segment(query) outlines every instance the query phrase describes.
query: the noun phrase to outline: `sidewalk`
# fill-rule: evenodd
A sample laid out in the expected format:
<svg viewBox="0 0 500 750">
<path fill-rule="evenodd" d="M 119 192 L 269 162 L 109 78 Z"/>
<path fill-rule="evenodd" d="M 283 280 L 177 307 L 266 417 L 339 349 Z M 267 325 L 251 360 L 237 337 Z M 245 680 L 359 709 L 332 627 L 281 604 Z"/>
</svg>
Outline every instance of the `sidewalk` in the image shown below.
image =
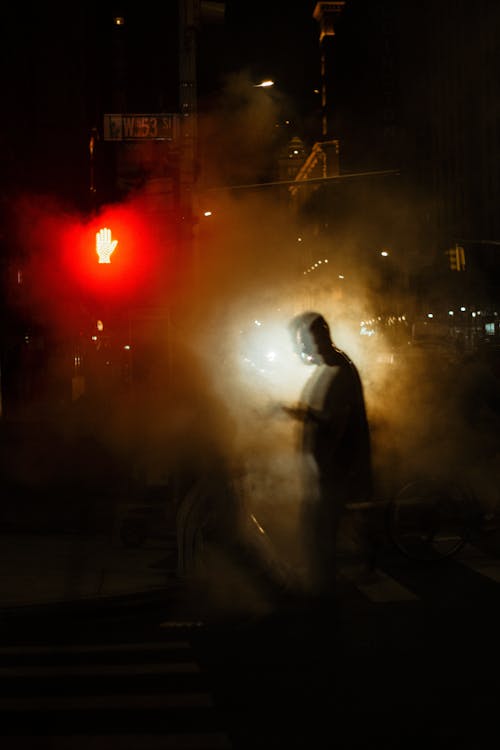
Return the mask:
<svg viewBox="0 0 500 750">
<path fill-rule="evenodd" d="M 179 584 L 176 574 L 176 552 L 169 539 L 154 539 L 138 548 L 126 548 L 119 541 L 103 534 L 85 535 L 66 533 L 41 534 L 12 532 L 0 534 L 0 608 L 7 608 L 79 601 L 89 599 L 112 597 L 158 591 L 170 586 L 175 587 Z M 164 560 L 168 557 L 168 568 Z"/>
</svg>

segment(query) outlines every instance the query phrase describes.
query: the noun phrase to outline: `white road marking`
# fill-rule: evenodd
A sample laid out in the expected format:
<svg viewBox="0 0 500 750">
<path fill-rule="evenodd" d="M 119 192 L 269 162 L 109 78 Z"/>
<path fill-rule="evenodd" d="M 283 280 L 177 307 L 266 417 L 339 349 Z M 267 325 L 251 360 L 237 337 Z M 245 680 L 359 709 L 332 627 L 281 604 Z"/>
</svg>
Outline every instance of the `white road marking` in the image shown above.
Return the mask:
<svg viewBox="0 0 500 750">
<path fill-rule="evenodd" d="M 134 734 L 109 734 L 101 735 L 87 734 L 83 736 L 71 735 L 59 735 L 50 737 L 50 749 L 55 750 L 66 750 L 70 748 L 74 750 L 107 750 L 118 747 L 122 750 L 167 750 L 231 750 L 233 746 L 227 736 L 222 732 L 151 734 L 143 734 L 134 732 Z M 40 736 L 23 736 L 23 747 L 31 747 L 35 748 L 40 746 Z"/>
<path fill-rule="evenodd" d="M 476 548 L 469 544 L 467 551 L 469 554 L 456 560 L 462 565 L 469 568 L 478 573 L 496 582 L 500 583 L 500 559 L 489 557 Z"/>
<path fill-rule="evenodd" d="M 143 642 L 137 643 L 103 644 L 94 645 L 90 644 L 56 646 L 8 646 L 0 647 L 0 655 L 4 653 L 12 655 L 49 654 L 95 653 L 112 652 L 167 651 L 182 649 L 191 649 L 189 641 L 166 641 L 164 642 Z"/>
<path fill-rule="evenodd" d="M 57 665 L 6 667 L 0 667 L 0 678 L 13 676 L 32 677 L 70 677 L 92 675 L 99 677 L 118 675 L 129 675 L 135 677 L 143 675 L 176 674 L 193 674 L 201 672 L 199 666 L 193 662 L 176 662 L 174 663 L 160 663 L 150 664 L 146 663 L 134 664 L 93 664 L 62 666 Z"/>
<path fill-rule="evenodd" d="M 375 569 L 368 578 L 360 574 L 360 570 L 355 568 L 346 568 L 342 572 L 359 591 L 371 601 L 378 603 L 383 603 L 418 600 L 420 598 L 416 594 L 379 569 Z"/>
<path fill-rule="evenodd" d="M 127 694 L 86 696 L 79 695 L 71 696 L 38 696 L 30 698 L 0 698 L 0 711 L 75 711 L 110 710 L 142 710 L 193 707 L 213 707 L 212 697 L 206 693 L 178 693 L 170 693 L 148 695 L 144 694 L 132 695 Z"/>
</svg>

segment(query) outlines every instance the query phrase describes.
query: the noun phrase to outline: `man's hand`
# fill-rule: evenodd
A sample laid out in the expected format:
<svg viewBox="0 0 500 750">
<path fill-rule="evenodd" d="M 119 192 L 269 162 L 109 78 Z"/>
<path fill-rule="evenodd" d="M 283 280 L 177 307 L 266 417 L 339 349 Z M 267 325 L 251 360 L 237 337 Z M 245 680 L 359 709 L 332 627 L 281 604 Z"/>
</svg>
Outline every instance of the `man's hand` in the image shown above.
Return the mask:
<svg viewBox="0 0 500 750">
<path fill-rule="evenodd" d="M 96 249 L 99 259 L 99 263 L 110 263 L 110 256 L 114 251 L 118 242 L 117 240 L 111 240 L 111 230 L 108 228 L 103 228 L 96 233 Z"/>
<path fill-rule="evenodd" d="M 293 407 L 282 405 L 281 408 L 284 413 L 292 418 L 297 420 L 304 421 L 309 418 L 310 414 L 308 409 L 297 407 Z"/>
</svg>

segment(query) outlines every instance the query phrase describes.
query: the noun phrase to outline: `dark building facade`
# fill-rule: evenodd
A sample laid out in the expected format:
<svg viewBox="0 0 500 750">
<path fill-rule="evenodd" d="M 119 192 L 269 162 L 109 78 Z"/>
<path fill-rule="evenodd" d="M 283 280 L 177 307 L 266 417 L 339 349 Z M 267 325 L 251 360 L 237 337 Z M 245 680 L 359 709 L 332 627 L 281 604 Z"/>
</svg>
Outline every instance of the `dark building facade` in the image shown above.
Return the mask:
<svg viewBox="0 0 500 750">
<path fill-rule="evenodd" d="M 359 228 L 353 232 L 369 254 L 375 247 L 390 247 L 417 302 L 422 308 L 440 299 L 443 305 L 454 304 L 487 308 L 491 313 L 498 302 L 498 268 L 500 165 L 499 95 L 500 51 L 497 42 L 500 29 L 500 5 L 489 0 L 481 0 L 473 6 L 463 0 L 442 0 L 438 2 L 402 3 L 391 1 L 348 0 L 344 3 L 318 3 L 315 15 L 320 22 L 321 10 L 332 13 L 335 34 L 322 39 L 319 22 L 319 52 L 327 64 L 325 74 L 329 132 L 339 141 L 341 173 L 396 169 L 400 174 L 392 180 L 350 183 L 330 205 L 333 214 L 342 206 L 335 225 L 341 229 L 343 221 Z M 447 251 L 457 245 L 464 248 L 465 268 L 460 272 L 451 269 Z"/>
</svg>

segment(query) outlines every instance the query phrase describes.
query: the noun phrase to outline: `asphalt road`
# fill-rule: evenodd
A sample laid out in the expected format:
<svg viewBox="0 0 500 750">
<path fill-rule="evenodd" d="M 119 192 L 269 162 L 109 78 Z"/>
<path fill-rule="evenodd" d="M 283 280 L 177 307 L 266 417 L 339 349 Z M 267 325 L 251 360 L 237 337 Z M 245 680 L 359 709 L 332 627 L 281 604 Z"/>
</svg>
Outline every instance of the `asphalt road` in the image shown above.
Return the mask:
<svg viewBox="0 0 500 750">
<path fill-rule="evenodd" d="M 458 558 L 436 565 L 418 565 L 387 549 L 381 557 L 376 575 L 370 580 L 357 579 L 351 565 L 343 564 L 338 608 L 332 611 L 296 607 L 264 617 L 229 618 L 201 621 L 180 606 L 185 601 L 183 589 L 160 588 L 139 594 L 4 610 L 1 622 L 1 748 L 142 748 L 327 748 L 410 748 L 458 746 L 489 748 L 496 729 L 499 696 L 500 565 L 491 552 L 468 546 Z"/>
</svg>

